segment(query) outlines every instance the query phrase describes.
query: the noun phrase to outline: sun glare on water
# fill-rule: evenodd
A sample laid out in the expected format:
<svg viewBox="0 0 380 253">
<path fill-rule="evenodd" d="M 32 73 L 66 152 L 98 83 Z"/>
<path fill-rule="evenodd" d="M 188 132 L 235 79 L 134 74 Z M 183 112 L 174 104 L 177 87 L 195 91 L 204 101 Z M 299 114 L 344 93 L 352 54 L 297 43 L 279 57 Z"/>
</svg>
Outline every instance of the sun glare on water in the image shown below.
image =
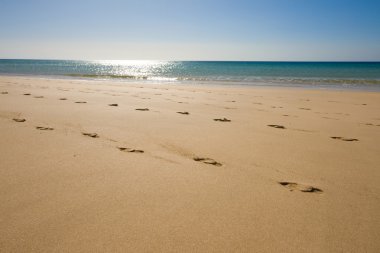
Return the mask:
<svg viewBox="0 0 380 253">
<path fill-rule="evenodd" d="M 96 66 L 97 70 L 96 72 L 100 75 L 104 75 L 106 74 L 114 76 L 118 76 L 123 77 L 128 76 L 139 78 L 148 79 L 148 77 L 160 75 L 161 73 L 165 72 L 165 69 L 169 68 L 172 63 L 165 61 L 141 60 L 101 60 L 97 61 L 90 62 Z"/>
</svg>

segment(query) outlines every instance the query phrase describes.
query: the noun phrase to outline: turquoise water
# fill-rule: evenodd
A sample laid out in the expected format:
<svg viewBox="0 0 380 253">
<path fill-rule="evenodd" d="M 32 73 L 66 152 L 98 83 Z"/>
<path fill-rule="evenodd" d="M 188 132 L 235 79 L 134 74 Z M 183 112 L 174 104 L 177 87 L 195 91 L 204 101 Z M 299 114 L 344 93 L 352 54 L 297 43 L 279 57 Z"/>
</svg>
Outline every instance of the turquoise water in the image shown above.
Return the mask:
<svg viewBox="0 0 380 253">
<path fill-rule="evenodd" d="M 207 83 L 258 85 L 303 86 L 358 88 L 380 89 L 380 62 L 249 62 L 195 61 L 79 61 L 57 60 L 14 60 L 0 59 L 0 75 L 28 75 L 94 79 L 116 79 L 124 81 L 135 80 L 162 82 L 176 82 L 180 83 L 193 82 L 202 84 Z"/>
</svg>

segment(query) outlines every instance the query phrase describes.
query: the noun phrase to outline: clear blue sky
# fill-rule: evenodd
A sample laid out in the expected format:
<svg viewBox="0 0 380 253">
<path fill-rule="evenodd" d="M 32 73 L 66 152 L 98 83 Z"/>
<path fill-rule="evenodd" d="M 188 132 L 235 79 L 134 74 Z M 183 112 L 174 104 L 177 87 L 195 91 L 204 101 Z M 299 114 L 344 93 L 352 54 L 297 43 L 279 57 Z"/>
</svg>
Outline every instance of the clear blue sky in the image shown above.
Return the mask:
<svg viewBox="0 0 380 253">
<path fill-rule="evenodd" d="M 0 58 L 89 59 L 152 59 L 175 60 L 341 60 L 380 60 L 380 0 L 217 0 L 196 0 L 190 1 L 172 0 L 14 0 L 0 0 Z"/>
</svg>

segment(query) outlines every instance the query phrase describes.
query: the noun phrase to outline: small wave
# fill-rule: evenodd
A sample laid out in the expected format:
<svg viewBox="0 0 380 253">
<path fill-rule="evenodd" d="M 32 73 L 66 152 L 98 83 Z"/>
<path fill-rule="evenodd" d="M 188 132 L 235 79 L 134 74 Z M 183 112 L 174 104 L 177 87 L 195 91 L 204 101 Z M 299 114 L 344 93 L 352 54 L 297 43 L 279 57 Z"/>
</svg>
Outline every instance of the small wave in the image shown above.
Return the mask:
<svg viewBox="0 0 380 253">
<path fill-rule="evenodd" d="M 160 77 L 156 76 L 158 77 L 148 77 L 147 80 L 156 81 L 164 81 L 173 82 L 178 81 L 178 78 L 172 77 Z"/>
<path fill-rule="evenodd" d="M 178 81 L 178 78 L 174 77 L 170 77 L 150 76 L 142 76 L 126 75 L 98 74 L 65 74 L 65 76 L 76 77 L 80 78 L 103 79 L 125 79 L 140 80 L 159 81 L 164 81 L 171 82 Z"/>
<path fill-rule="evenodd" d="M 302 84 L 312 85 L 314 84 L 318 85 L 321 84 L 344 85 L 380 85 L 380 79 L 343 79 L 311 78 L 274 77 L 228 77 L 222 76 L 224 77 L 180 77 L 176 80 L 183 81 L 198 81 L 205 82 L 209 81 L 216 82 L 220 81 L 221 82 L 233 82 L 258 83 L 265 83 Z"/>
<path fill-rule="evenodd" d="M 267 84 L 300 85 L 347 85 L 351 86 L 362 85 L 380 85 L 380 79 L 353 79 L 345 78 L 341 79 L 327 78 L 305 78 L 283 77 L 272 77 L 232 76 L 208 76 L 204 77 L 200 76 L 181 76 L 177 77 L 157 76 L 124 75 L 106 74 L 79 74 L 73 73 L 64 75 L 67 76 L 80 78 L 101 79 L 118 79 L 141 80 L 164 82 L 177 82 L 175 81 L 184 82 L 209 82 L 238 83 L 243 83 L 255 85 L 260 83 L 263 84 L 267 83 Z"/>
<path fill-rule="evenodd" d="M 84 78 L 91 78 L 110 79 L 131 79 L 142 80 L 146 80 L 149 78 L 146 76 L 141 76 L 125 75 L 121 75 L 97 74 L 65 74 L 65 76 L 75 77 Z"/>
<path fill-rule="evenodd" d="M 380 84 L 380 80 L 378 79 L 333 79 L 319 78 L 321 79 L 315 78 L 274 78 L 276 79 L 272 79 L 272 81 L 277 82 L 291 83 L 300 84 L 324 84 L 343 85 L 376 85 Z"/>
</svg>

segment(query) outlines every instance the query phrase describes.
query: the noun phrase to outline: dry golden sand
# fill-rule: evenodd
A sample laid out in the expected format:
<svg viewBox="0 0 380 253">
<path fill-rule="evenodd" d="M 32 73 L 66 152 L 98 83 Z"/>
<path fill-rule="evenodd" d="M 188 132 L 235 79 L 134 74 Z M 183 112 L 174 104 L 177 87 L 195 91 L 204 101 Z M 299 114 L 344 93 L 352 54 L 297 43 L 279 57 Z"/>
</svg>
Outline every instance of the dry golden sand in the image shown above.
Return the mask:
<svg viewBox="0 0 380 253">
<path fill-rule="evenodd" d="M 54 80 L 20 77 L 0 77 L 0 252 L 380 252 L 380 93 L 272 88 L 224 87 L 127 83 L 92 81 Z"/>
</svg>

